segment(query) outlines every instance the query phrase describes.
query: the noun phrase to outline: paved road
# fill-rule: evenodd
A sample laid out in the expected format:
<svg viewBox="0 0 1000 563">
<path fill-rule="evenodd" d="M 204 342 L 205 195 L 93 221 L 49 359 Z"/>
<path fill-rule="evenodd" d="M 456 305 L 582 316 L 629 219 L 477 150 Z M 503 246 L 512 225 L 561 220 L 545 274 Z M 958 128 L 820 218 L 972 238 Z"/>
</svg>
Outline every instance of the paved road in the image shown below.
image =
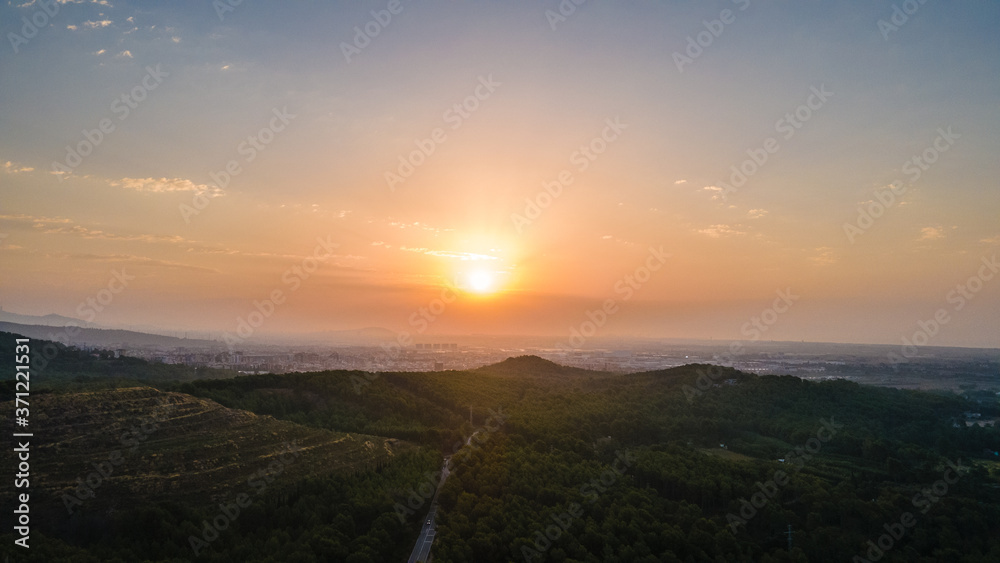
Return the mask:
<svg viewBox="0 0 1000 563">
<path fill-rule="evenodd" d="M 429 512 L 425 519 L 413 550 L 407 563 L 427 562 L 436 532 L 435 528 L 436 524 L 437 500 L 438 494 L 447 477 L 450 473 L 448 466 L 450 461 L 450 456 L 446 456 L 443 463 L 441 479 L 432 498 Z"/>
<path fill-rule="evenodd" d="M 432 506 L 419 535 L 417 541 L 408 561 L 409 563 L 426 562 L 428 559 L 435 535 L 435 518 L 437 507 L 436 503 Z"/>
<path fill-rule="evenodd" d="M 445 456 L 443 461 L 442 474 L 440 481 L 431 500 L 431 504 L 430 509 L 422 527 L 414 548 L 408 560 L 408 563 L 426 562 L 429 556 L 436 532 L 435 528 L 436 524 L 435 518 L 438 506 L 437 502 L 438 494 L 445 481 L 450 474 L 449 467 L 451 456 Z M 466 446 L 470 445 L 472 440 L 479 432 L 477 429 L 466 441 Z"/>
</svg>

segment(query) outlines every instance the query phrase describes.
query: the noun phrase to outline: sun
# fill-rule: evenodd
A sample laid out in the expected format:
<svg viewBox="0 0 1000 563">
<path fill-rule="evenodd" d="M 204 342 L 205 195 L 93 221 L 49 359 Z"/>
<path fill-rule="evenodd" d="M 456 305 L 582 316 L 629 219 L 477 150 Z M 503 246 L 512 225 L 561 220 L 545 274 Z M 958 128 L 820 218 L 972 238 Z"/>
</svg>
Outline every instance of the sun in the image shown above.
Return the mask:
<svg viewBox="0 0 1000 563">
<path fill-rule="evenodd" d="M 495 284 L 494 273 L 483 270 L 471 271 L 467 276 L 467 281 L 470 290 L 476 293 L 485 294 L 493 291 Z"/>
</svg>

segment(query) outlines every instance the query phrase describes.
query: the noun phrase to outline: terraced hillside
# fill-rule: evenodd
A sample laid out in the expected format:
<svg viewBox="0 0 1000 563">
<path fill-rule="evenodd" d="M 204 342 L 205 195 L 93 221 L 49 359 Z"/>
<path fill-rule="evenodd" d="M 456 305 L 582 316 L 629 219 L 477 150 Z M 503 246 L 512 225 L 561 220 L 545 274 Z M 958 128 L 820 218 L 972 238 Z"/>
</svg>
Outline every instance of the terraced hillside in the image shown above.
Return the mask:
<svg viewBox="0 0 1000 563">
<path fill-rule="evenodd" d="M 308 427 L 241 410 L 226 408 L 211 400 L 144 387 L 135 387 L 68 394 L 42 394 L 32 399 L 33 426 L 37 426 L 32 457 L 32 487 L 44 500 L 38 511 L 65 511 L 67 505 L 75 508 L 78 503 L 63 496 L 77 497 L 88 510 L 122 508 L 140 501 L 176 500 L 195 505 L 217 502 L 278 479 L 289 483 L 334 472 L 351 473 L 382 467 L 407 443 L 369 435 L 341 433 Z M 0 493 L 7 494 L 11 484 L 4 480 Z M 13 406 L 7 402 L 1 407 L 12 413 Z"/>
</svg>

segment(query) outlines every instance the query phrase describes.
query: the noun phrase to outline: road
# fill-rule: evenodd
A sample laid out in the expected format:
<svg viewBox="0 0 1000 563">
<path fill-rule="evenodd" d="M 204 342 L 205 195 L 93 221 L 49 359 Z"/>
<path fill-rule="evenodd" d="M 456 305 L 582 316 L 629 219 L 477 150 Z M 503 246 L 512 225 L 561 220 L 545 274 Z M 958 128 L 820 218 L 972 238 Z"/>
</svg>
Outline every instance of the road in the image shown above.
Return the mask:
<svg viewBox="0 0 1000 563">
<path fill-rule="evenodd" d="M 451 456 L 445 456 L 443 461 L 442 474 L 440 481 L 431 500 L 431 505 L 427 516 L 424 520 L 421 530 L 414 547 L 408 560 L 408 563 L 426 562 L 430 554 L 431 547 L 433 543 L 436 533 L 435 527 L 436 523 L 436 515 L 438 506 L 437 502 L 438 494 L 445 481 L 450 474 L 449 467 Z M 477 430 L 466 440 L 466 446 L 471 445 L 471 441 L 480 432 Z"/>
<path fill-rule="evenodd" d="M 435 519 L 437 505 L 433 504 L 418 537 L 417 541 L 408 561 L 409 563 L 426 562 L 428 559 L 435 535 Z"/>
<path fill-rule="evenodd" d="M 435 527 L 436 523 L 435 519 L 438 506 L 437 502 L 438 494 L 450 472 L 448 467 L 451 456 L 445 456 L 442 469 L 442 475 L 439 483 L 431 500 L 431 504 L 430 509 L 425 519 L 413 550 L 407 563 L 427 562 L 436 532 Z"/>
</svg>

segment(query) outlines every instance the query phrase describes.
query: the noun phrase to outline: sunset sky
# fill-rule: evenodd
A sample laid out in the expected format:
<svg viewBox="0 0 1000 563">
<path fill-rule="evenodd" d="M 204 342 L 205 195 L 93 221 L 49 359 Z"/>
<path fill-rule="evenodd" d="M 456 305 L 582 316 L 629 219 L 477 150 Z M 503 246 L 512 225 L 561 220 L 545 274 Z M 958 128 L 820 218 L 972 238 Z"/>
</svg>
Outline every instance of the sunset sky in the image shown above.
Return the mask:
<svg viewBox="0 0 1000 563">
<path fill-rule="evenodd" d="M 897 344 L 943 307 L 950 317 L 929 344 L 1000 347 L 1000 279 L 986 265 L 1000 250 L 1000 3 L 902 2 L 888 2 L 582 2 L 533 2 L 208 2 L 133 3 L 116 0 L 33 0 L 0 7 L 0 303 L 7 312 L 91 317 L 100 325 L 228 331 L 278 289 L 284 297 L 260 333 L 377 327 L 414 332 L 567 335 L 610 298 L 617 302 L 600 335 L 744 339 L 741 328 L 788 290 L 799 298 L 762 335 L 767 339 Z M 108 287 L 116 272 L 135 277 L 100 310 L 80 306 Z M 451 286 L 456 298 L 419 328 L 412 318 Z M 313 263 L 320 239 L 337 245 L 330 257 Z M 859 208 L 880 216 L 858 230 Z M 737 189 L 731 176 L 741 167 L 751 171 Z"/>
</svg>

